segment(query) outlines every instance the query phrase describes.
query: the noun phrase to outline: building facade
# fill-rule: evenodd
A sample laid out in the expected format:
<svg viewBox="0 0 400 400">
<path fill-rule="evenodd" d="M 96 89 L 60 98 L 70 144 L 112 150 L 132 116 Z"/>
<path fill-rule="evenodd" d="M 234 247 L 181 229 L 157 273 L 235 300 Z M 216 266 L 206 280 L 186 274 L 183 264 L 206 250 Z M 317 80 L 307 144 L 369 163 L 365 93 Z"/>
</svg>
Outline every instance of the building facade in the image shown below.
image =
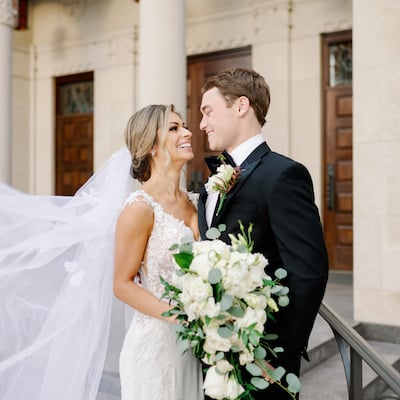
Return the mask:
<svg viewBox="0 0 400 400">
<path fill-rule="evenodd" d="M 111 153 L 122 145 L 122 134 L 126 120 L 137 108 L 150 103 L 174 103 L 186 116 L 194 136 L 199 135 L 196 105 L 199 84 L 210 69 L 229 65 L 249 65 L 264 76 L 270 85 L 272 100 L 263 134 L 272 148 L 305 164 L 313 177 L 316 200 L 322 215 L 326 235 L 332 250 L 331 269 L 353 272 L 355 320 L 380 324 L 400 325 L 400 173 L 397 163 L 400 144 L 400 2 L 396 0 L 204 0 L 200 1 L 180 0 L 33 0 L 27 3 L 27 29 L 16 31 L 14 10 L 17 2 L 0 0 L 0 174 L 0 179 L 21 190 L 37 194 L 56 194 L 59 181 L 62 188 L 74 181 L 67 163 L 74 151 L 67 152 L 69 136 L 80 126 L 88 141 L 78 154 L 84 165 L 77 176 L 83 181 L 105 161 Z M 201 172 L 189 166 L 190 177 Z M 115 369 L 116 358 L 109 360 L 110 370 Z M 79 97 L 78 106 L 70 99 L 75 95 Z M 205 150 L 200 148 L 203 139 L 198 139 L 200 156 Z"/>
</svg>

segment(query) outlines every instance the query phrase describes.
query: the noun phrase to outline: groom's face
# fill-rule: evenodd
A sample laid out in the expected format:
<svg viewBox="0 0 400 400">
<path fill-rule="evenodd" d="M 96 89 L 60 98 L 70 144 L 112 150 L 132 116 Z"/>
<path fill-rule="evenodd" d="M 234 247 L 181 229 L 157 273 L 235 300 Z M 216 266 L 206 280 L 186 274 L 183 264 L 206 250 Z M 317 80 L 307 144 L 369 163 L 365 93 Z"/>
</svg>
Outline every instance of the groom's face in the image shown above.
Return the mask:
<svg viewBox="0 0 400 400">
<path fill-rule="evenodd" d="M 213 151 L 220 151 L 225 149 L 229 152 L 237 145 L 236 141 L 237 137 L 236 130 L 237 132 L 238 105 L 236 100 L 231 107 L 228 107 L 226 101 L 217 88 L 214 87 L 203 94 L 200 110 L 202 114 L 202 118 L 200 124 L 200 129 L 205 132 L 209 144 L 209 148 Z"/>
</svg>

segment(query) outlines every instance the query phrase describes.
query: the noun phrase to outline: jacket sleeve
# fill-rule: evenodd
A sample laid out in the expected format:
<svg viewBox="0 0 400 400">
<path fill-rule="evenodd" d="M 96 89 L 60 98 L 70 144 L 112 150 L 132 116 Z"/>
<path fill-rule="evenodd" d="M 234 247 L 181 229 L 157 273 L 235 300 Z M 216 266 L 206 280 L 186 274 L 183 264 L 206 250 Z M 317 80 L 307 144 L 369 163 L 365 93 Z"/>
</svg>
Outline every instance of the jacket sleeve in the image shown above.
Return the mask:
<svg viewBox="0 0 400 400">
<path fill-rule="evenodd" d="M 296 356 L 305 350 L 312 327 L 325 291 L 328 274 L 328 259 L 318 210 L 314 202 L 314 197 L 312 181 L 309 173 L 303 165 L 295 163 L 280 174 L 271 191 L 269 202 L 269 210 L 271 225 L 283 266 L 287 270 L 288 275 L 284 282 L 289 288 L 289 305 L 279 311 L 277 317 L 279 329 L 278 334 L 280 343 L 284 348 L 286 355 Z"/>
</svg>

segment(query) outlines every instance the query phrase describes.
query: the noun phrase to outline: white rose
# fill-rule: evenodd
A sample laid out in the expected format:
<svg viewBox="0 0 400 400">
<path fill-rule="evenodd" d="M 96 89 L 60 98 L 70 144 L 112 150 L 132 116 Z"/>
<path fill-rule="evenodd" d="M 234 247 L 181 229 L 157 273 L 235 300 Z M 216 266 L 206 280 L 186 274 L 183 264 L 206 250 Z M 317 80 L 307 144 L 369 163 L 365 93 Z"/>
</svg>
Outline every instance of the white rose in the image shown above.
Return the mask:
<svg viewBox="0 0 400 400">
<path fill-rule="evenodd" d="M 200 311 L 200 316 L 204 317 L 207 316 L 211 318 L 213 318 L 219 315 L 220 313 L 220 305 L 219 303 L 215 304 L 215 300 L 213 297 L 209 297 L 206 304 L 202 308 Z"/>
<path fill-rule="evenodd" d="M 205 389 L 205 394 L 210 397 L 214 399 L 221 400 L 226 398 L 227 389 L 228 381 L 228 375 L 226 374 L 222 375 L 217 372 L 215 366 L 208 368 L 206 375 L 203 385 L 203 389 Z"/>
<path fill-rule="evenodd" d="M 209 283 L 204 281 L 201 277 L 190 274 L 186 274 L 183 281 L 183 299 L 188 298 L 200 303 L 206 301 L 209 296 L 212 296 L 212 288 Z"/>
<path fill-rule="evenodd" d="M 233 375 L 231 375 L 228 380 L 226 395 L 227 399 L 231 400 L 235 400 L 236 399 L 244 392 L 244 388 L 238 383 Z"/>
<path fill-rule="evenodd" d="M 216 365 L 215 365 L 218 370 L 219 371 L 225 374 L 225 373 L 230 372 L 233 368 L 233 366 L 226 360 L 224 359 L 217 361 Z"/>
<path fill-rule="evenodd" d="M 234 169 L 232 165 L 228 164 L 221 164 L 217 169 L 217 174 L 220 175 L 224 182 L 229 182 L 231 179 L 234 172 Z"/>
<path fill-rule="evenodd" d="M 250 363 L 254 361 L 254 357 L 252 353 L 246 349 L 239 353 L 239 361 L 240 365 L 245 365 Z"/>
<path fill-rule="evenodd" d="M 202 362 L 208 365 L 214 365 L 215 363 L 215 356 L 216 355 L 212 354 L 205 353 L 204 357 L 202 358 Z"/>
<path fill-rule="evenodd" d="M 235 347 L 241 351 L 245 349 L 245 344 L 244 346 L 243 340 L 240 339 L 238 335 L 238 333 L 233 333 L 229 339 L 232 347 Z"/>
<path fill-rule="evenodd" d="M 207 280 L 208 278 L 209 271 L 213 268 L 213 265 L 208 258 L 208 254 L 199 254 L 194 257 L 190 266 L 190 270 L 196 272 L 202 279 Z"/>
<path fill-rule="evenodd" d="M 184 310 L 188 317 L 188 321 L 192 321 L 196 319 L 197 319 L 200 314 L 200 312 L 204 305 L 202 303 L 194 302 L 193 300 L 193 302 L 185 304 L 184 309 Z"/>
<path fill-rule="evenodd" d="M 206 337 L 203 348 L 205 352 L 210 354 L 214 354 L 219 351 L 226 352 L 230 350 L 231 346 L 229 339 L 222 338 L 218 333 L 216 328 L 209 328 L 203 327 Z"/>
<path fill-rule="evenodd" d="M 266 321 L 266 314 L 264 310 L 263 309 L 259 309 L 255 310 L 250 307 L 248 307 L 245 312 L 244 316 L 241 318 L 237 318 L 236 323 L 239 328 L 244 329 L 255 323 L 256 323 L 256 325 L 255 329 L 262 333 L 264 328 L 264 325 Z"/>
<path fill-rule="evenodd" d="M 263 294 L 257 295 L 259 294 L 250 293 L 245 296 L 245 300 L 247 304 L 251 307 L 255 309 L 265 309 L 267 304 L 267 300 L 265 296 Z"/>
<path fill-rule="evenodd" d="M 196 257 L 203 254 L 208 256 L 212 260 L 217 261 L 222 258 L 222 259 L 229 260 L 230 258 L 230 249 L 227 244 L 220 240 L 214 240 L 210 241 L 199 241 L 193 243 L 193 253 Z M 214 259 L 218 254 L 218 260 Z"/>
<path fill-rule="evenodd" d="M 250 267 L 245 281 L 247 285 L 248 289 L 249 292 L 255 290 L 255 289 L 263 286 L 263 279 L 265 279 L 265 274 L 263 270 L 263 269 L 256 267 L 258 266 L 252 267 Z"/>
</svg>

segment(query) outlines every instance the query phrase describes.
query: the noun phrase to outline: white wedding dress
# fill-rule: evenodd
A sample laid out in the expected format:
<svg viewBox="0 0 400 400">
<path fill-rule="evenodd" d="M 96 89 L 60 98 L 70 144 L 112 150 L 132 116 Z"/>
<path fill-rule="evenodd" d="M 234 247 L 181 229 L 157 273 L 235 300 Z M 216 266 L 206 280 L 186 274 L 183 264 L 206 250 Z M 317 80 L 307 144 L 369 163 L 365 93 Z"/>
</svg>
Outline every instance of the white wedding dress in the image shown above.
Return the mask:
<svg viewBox="0 0 400 400">
<path fill-rule="evenodd" d="M 182 355 L 176 345 L 176 333 L 172 328 L 171 323 L 154 318 L 135 311 L 133 318 L 125 338 L 120 357 L 121 400 L 199 400 L 203 398 L 201 364 L 189 351 Z M 149 239 L 145 256 L 145 261 L 140 270 L 141 285 L 160 299 L 165 288 L 160 281 L 160 276 L 171 282 L 175 268 L 170 248 L 173 244 L 178 243 L 183 239 L 189 237 L 193 240 L 193 232 L 184 223 L 164 211 L 160 204 L 142 190 L 138 189 L 127 198 L 126 205 L 136 201 L 145 201 L 154 208 L 154 221 L 153 230 Z"/>
</svg>

